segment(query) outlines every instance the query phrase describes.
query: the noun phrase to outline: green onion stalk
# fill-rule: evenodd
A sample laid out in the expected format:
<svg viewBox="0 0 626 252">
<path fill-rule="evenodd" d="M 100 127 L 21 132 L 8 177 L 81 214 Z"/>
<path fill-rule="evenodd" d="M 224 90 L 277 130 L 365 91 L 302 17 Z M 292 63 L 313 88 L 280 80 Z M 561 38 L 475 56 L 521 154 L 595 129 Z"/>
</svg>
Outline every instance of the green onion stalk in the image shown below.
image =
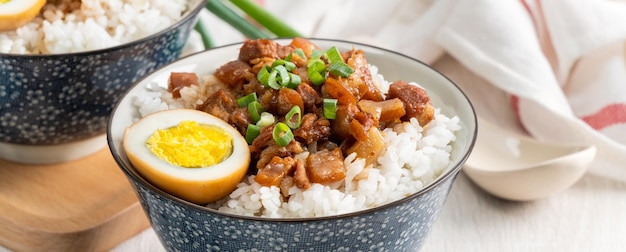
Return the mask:
<svg viewBox="0 0 626 252">
<path fill-rule="evenodd" d="M 300 33 L 285 23 L 281 20 L 250 0 L 229 0 L 231 2 L 245 13 L 274 34 L 279 37 L 303 37 Z"/>
<path fill-rule="evenodd" d="M 269 38 L 269 35 L 268 35 L 242 17 L 233 10 L 231 9 L 220 0 L 209 0 L 205 7 L 212 13 L 236 29 L 241 33 L 248 38 L 252 39 Z"/>
<path fill-rule="evenodd" d="M 303 35 L 293 28 L 288 25 L 280 19 L 266 10 L 261 6 L 250 0 L 229 0 L 230 4 L 225 3 L 225 0 L 209 0 L 206 5 L 206 9 L 238 31 L 248 39 L 259 39 L 275 37 L 303 37 Z M 195 29 L 201 35 L 204 46 L 207 48 L 215 47 L 213 41 L 205 24 L 200 20 L 196 25 Z M 230 5 L 239 8 L 239 10 L 262 26 L 261 29 L 250 22 L 236 11 Z M 269 34 L 265 31 L 268 31 L 274 34 Z"/>
</svg>

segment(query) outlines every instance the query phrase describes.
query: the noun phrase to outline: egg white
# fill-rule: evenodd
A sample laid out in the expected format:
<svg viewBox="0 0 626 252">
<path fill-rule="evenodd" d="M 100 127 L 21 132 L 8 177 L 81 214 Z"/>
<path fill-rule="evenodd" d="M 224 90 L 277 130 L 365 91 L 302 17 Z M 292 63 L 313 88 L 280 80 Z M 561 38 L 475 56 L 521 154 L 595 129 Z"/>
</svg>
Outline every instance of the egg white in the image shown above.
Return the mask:
<svg viewBox="0 0 626 252">
<path fill-rule="evenodd" d="M 1 4 L 2 8 L 0 8 L 0 15 L 10 15 L 27 11 L 32 8 L 36 8 L 38 11 L 45 3 L 45 1 L 41 0 L 14 0 Z"/>
</svg>

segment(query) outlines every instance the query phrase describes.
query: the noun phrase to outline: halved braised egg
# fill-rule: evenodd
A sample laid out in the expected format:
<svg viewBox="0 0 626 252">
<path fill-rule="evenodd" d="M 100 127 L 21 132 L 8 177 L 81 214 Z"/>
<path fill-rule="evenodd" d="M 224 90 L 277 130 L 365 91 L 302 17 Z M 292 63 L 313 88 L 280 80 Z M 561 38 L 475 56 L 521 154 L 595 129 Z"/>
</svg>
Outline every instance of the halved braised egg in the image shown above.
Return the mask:
<svg viewBox="0 0 626 252">
<path fill-rule="evenodd" d="M 130 161 L 138 172 L 150 182 L 159 188 L 171 194 L 193 203 L 202 204 L 208 203 L 224 197 L 231 193 L 246 174 L 250 161 L 250 153 L 248 145 L 243 136 L 231 125 L 212 115 L 201 111 L 190 109 L 173 109 L 154 113 L 146 116 L 137 121 L 126 129 L 123 141 L 124 150 Z"/>
<path fill-rule="evenodd" d="M 46 2 L 46 0 L 0 0 L 0 31 L 6 31 L 15 29 L 27 23 L 35 17 L 40 11 Z"/>
</svg>

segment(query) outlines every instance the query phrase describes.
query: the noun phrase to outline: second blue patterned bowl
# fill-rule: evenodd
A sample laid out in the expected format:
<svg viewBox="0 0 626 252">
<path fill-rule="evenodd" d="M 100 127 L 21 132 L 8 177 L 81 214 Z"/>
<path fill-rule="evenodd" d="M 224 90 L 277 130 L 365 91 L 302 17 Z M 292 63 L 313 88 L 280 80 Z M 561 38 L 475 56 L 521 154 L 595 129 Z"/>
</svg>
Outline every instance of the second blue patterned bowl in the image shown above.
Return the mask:
<svg viewBox="0 0 626 252">
<path fill-rule="evenodd" d="M 190 0 L 186 11 L 180 20 L 163 30 L 150 36 L 115 47 L 77 53 L 38 55 L 0 54 L 0 158 L 20 163 L 43 164 L 63 162 L 83 157 L 102 149 L 106 146 L 105 134 L 108 117 L 115 103 L 131 84 L 161 66 L 178 59 L 197 20 L 198 13 L 204 8 L 207 0 Z"/>
</svg>

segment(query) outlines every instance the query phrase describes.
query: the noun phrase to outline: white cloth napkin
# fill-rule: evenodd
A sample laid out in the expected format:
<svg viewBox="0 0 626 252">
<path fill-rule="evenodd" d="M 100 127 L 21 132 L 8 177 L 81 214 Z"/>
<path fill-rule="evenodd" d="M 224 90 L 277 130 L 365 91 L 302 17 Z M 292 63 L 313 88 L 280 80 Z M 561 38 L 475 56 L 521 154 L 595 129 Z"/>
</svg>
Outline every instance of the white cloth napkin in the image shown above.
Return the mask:
<svg viewBox="0 0 626 252">
<path fill-rule="evenodd" d="M 480 116 L 514 130 L 525 132 L 534 137 L 545 141 L 576 144 L 587 143 L 597 145 L 598 154 L 590 172 L 613 179 L 626 180 L 626 1 L 606 0 L 423 0 L 348 0 L 344 1 L 324 0 L 264 0 L 260 3 L 307 36 L 360 41 L 402 52 L 432 65 L 455 81 L 468 95 Z M 239 41 L 242 37 L 215 17 L 205 17 L 215 24 L 212 32 L 219 34 L 215 40 L 218 45 Z"/>
</svg>

